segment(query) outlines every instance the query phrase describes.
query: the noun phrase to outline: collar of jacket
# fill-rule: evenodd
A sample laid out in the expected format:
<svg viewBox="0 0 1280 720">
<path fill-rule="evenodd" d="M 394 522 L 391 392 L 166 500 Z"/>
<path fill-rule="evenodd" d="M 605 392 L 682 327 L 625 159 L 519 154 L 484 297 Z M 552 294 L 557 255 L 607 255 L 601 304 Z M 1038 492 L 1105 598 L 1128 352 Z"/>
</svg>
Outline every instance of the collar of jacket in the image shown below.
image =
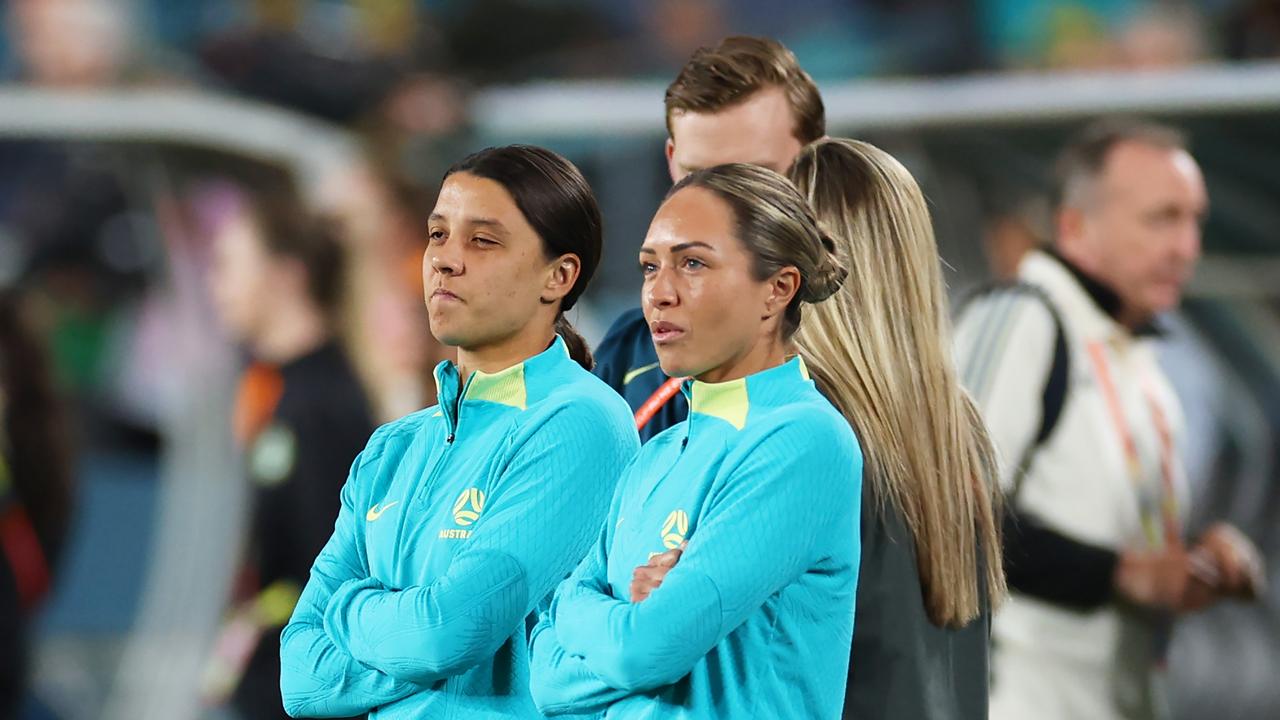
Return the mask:
<svg viewBox="0 0 1280 720">
<path fill-rule="evenodd" d="M 1100 280 L 1090 275 L 1058 253 L 1055 248 L 1047 248 L 1047 254 L 1065 268 L 1085 291 L 1097 307 L 1119 324 L 1123 325 L 1119 317 L 1123 302 L 1117 292 Z M 1158 337 L 1164 334 L 1164 328 L 1153 318 L 1137 327 L 1129 330 L 1135 337 Z"/>
</svg>

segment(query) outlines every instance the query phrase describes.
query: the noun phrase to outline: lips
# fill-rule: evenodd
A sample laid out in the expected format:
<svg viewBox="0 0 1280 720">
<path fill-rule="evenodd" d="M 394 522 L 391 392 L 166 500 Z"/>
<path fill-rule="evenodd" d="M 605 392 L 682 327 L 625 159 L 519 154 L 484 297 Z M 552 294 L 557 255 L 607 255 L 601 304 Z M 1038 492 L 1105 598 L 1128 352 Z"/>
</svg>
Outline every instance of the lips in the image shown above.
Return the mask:
<svg viewBox="0 0 1280 720">
<path fill-rule="evenodd" d="M 461 301 L 461 298 L 455 294 L 443 288 L 436 288 L 430 296 L 432 300 L 451 301 Z"/>
<path fill-rule="evenodd" d="M 652 337 L 655 344 L 664 344 L 676 341 L 682 337 L 686 332 L 683 328 L 670 322 L 662 321 L 651 323 L 650 328 Z"/>
</svg>

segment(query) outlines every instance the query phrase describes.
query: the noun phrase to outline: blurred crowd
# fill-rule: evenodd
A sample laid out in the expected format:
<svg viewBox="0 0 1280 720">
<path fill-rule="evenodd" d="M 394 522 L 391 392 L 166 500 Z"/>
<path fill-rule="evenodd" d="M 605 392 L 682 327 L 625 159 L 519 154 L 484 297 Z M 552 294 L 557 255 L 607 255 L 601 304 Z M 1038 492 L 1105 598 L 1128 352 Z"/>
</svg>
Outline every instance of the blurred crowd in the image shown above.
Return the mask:
<svg viewBox="0 0 1280 720">
<path fill-rule="evenodd" d="M 352 248 L 352 311 L 373 336 L 355 339 L 395 351 L 357 360 L 362 374 L 381 384 L 382 417 L 395 417 L 431 392 L 419 369 L 438 360 L 438 352 L 408 340 L 421 335 L 403 301 L 414 297 L 421 237 L 416 225 L 443 169 L 469 140 L 467 94 L 479 87 L 547 79 L 668 79 L 694 49 L 730 34 L 769 34 L 791 47 L 816 80 L 1034 70 L 1174 67 L 1198 62 L 1280 57 L 1280 6 L 1265 0 L 1055 0 L 1048 2 L 913 0 L 909 2 L 810 0 L 788 3 L 787 13 L 762 0 L 671 0 L 616 2 L 593 0 L 391 0 L 343 2 L 332 0 L 13 0 L 0 15 L 0 77 L 17 86 L 47 88 L 190 87 L 248 97 L 344 126 L 359 133 L 367 162 L 327 186 L 328 205 L 343 215 Z M 0 252 L 0 283 L 35 275 L 60 301 L 45 317 L 56 316 L 54 350 L 63 379 L 79 390 L 89 385 L 112 334 L 94 313 L 137 291 L 162 255 L 165 228 L 156 228 L 154 181 L 128 176 L 129 158 L 100 146 L 27 143 L 0 144 L 0 234 L 18 241 Z M 202 175 L 170 198 L 180 216 L 203 201 L 199 182 L 211 175 L 203 158 Z M 252 186 L 265 173 L 238 167 L 221 169 Z M 75 279 L 86 262 L 99 265 L 92 282 Z"/>
<path fill-rule="evenodd" d="M 198 0 L 176 3 L 153 0 L 14 0 L 0 16 L 0 76 L 19 85 L 57 89 L 188 86 L 249 97 L 349 127 L 362 137 L 369 164 L 336 182 L 329 192 L 350 218 L 358 277 L 384 277 L 393 266 L 413 285 L 416 235 L 412 210 L 432 198 L 439 174 L 468 135 L 466 97 L 474 88 L 552 78 L 669 78 L 694 49 L 729 34 L 768 34 L 785 42 L 817 80 L 1043 69 L 1169 67 L 1204 61 L 1280 57 L 1280 8 L 1266 0 L 1173 2 L 1130 0 L 1060 0 L 1030 4 L 1007 0 L 906 2 L 811 0 L 789 3 L 786 13 L 761 0 L 672 0 L 617 2 L 594 0 L 395 0 L 340 2 L 329 0 Z M 0 230 L 20 237 L 55 278 L 85 253 L 79 243 L 96 234 L 100 255 L 125 280 L 160 255 L 133 226 L 150 221 L 136 206 L 140 189 L 119 182 L 120 159 L 103 150 L 25 145 L 0 147 L 7 171 L 0 180 Z M 93 369 L 92 347 L 59 347 L 67 372 L 82 381 Z M 0 275 L 29 271 L 31 258 L 0 258 Z M 357 291 L 353 296 L 380 309 L 394 300 Z M 373 312 L 384 323 L 409 323 L 393 313 Z M 388 377 L 387 369 L 360 362 L 370 376 Z M 397 325 L 382 330 L 398 337 L 415 334 Z M 402 391 L 411 380 L 393 372 Z"/>
<path fill-rule="evenodd" d="M 445 76 L 476 85 L 554 78 L 665 78 L 696 48 L 727 34 L 772 34 L 791 47 L 818 81 L 866 76 L 933 75 L 1006 70 L 1167 66 L 1219 59 L 1240 60 L 1274 57 L 1280 52 L 1280 11 L 1267 0 L 1053 0 L 1031 4 L 1005 0 L 908 0 L 802 0 L 788 4 L 785 14 L 763 0 L 674 0 L 607 2 L 600 0 L 354 0 L 193 0 L 176 4 L 158 0 L 16 0 L 4 20 L 8 31 L 0 50 L 8 77 L 64 85 L 180 81 L 213 85 L 307 110 L 338 121 L 355 122 L 375 111 L 410 123 L 439 122 L 444 118 L 407 117 L 428 76 Z M 91 42 L 67 43 L 68 32 L 84 34 Z"/>
<path fill-rule="evenodd" d="M 67 466 L 123 453 L 155 460 L 164 442 L 163 426 L 178 390 L 169 384 L 175 342 L 192 337 L 166 308 L 186 302 L 186 315 L 213 329 L 184 355 L 222 356 L 241 375 L 234 419 L 251 474 L 277 474 L 254 466 L 260 440 L 274 441 L 267 416 L 254 421 L 252 409 L 277 381 L 254 374 L 257 363 L 274 360 L 274 372 L 339 337 L 364 390 L 374 425 L 420 408 L 436 395 L 431 369 L 449 354 L 430 337 L 422 307 L 423 224 L 443 170 L 476 140 L 467 115 L 468 95 L 479 88 L 549 79 L 640 79 L 666 83 L 696 48 L 733 33 L 768 34 L 785 42 L 819 83 L 852 79 L 993 72 L 1172 68 L 1206 62 L 1280 58 L 1280 3 L 1263 0 L 1051 0 L 1031 4 L 1014 0 L 792 0 L 783 14 L 768 0 L 187 0 L 9 0 L 0 11 L 0 79 L 13 86 L 63 90 L 174 87 L 229 94 L 292 110 L 355 132 L 363 160 L 327 180 L 316 198 L 343 259 L 323 272 L 341 277 L 342 297 L 316 296 L 326 306 L 321 330 L 281 357 L 271 357 L 270 331 L 253 318 L 284 291 L 277 282 L 249 276 L 285 277 L 281 267 L 228 269 L 227 244 L 250 236 L 249 245 L 288 236 L 272 228 L 291 226 L 300 235 L 322 233 L 295 180 L 278 167 L 210 151 L 167 149 L 162 159 L 144 149 L 117 144 L 0 140 L 0 291 L 21 290 L 22 300 L 0 296 L 0 325 L 30 326 L 46 341 L 52 377 L 39 379 L 42 393 L 55 387 L 72 405 L 45 418 L 59 443 L 46 451 Z M 58 565 L 74 511 L 71 468 L 58 468 L 56 488 L 33 501 L 35 531 L 51 573 Z M 1036 238 L 1022 215 L 1035 215 L 1035 207 L 1006 213 L 988 229 L 987 246 L 995 275 L 1009 276 Z M 241 578 L 234 599 L 249 603 L 271 578 Z M 219 269 L 223 282 L 235 282 L 239 308 L 219 299 Z M 290 197 L 267 212 L 257 200 L 264 197 Z M 255 488 L 265 493 L 285 481 L 267 479 Z M 19 476 L 23 457 L 10 462 Z"/>
</svg>

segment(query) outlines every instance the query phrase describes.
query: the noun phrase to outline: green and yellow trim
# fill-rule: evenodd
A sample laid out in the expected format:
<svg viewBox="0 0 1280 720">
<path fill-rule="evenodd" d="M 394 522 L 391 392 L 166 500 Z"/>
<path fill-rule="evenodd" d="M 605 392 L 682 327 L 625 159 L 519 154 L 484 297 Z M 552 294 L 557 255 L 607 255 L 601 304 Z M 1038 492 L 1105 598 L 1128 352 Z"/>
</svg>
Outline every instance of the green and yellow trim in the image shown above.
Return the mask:
<svg viewBox="0 0 1280 720">
<path fill-rule="evenodd" d="M 781 371 L 793 360 L 801 378 L 805 381 L 811 380 L 810 374 L 802 358 L 794 356 L 788 359 L 787 364 L 746 377 L 720 383 L 709 383 L 693 380 L 688 387 L 691 412 L 718 418 L 729 423 L 739 430 L 745 427 L 750 409 L 750 393 L 748 387 L 748 381 L 754 378 L 756 382 L 770 383 L 778 380 L 759 377 L 763 374 Z"/>
<path fill-rule="evenodd" d="M 746 377 L 721 383 L 705 383 L 694 380 L 690 392 L 690 412 L 715 417 L 728 422 L 740 431 L 745 426 L 750 406 Z"/>
<path fill-rule="evenodd" d="M 466 390 L 463 400 L 476 400 L 492 402 L 523 410 L 527 408 L 527 389 L 525 379 L 525 364 L 521 363 L 493 374 L 489 374 L 478 370 L 474 372 Z"/>
</svg>

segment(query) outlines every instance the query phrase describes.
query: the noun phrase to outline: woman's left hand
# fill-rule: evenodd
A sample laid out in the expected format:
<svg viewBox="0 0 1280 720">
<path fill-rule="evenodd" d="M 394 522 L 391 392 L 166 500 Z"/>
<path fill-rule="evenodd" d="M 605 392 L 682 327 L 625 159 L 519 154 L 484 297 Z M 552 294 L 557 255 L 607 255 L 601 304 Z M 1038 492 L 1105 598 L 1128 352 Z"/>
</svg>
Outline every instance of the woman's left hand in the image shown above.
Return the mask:
<svg viewBox="0 0 1280 720">
<path fill-rule="evenodd" d="M 637 567 L 633 573 L 633 578 L 630 586 L 631 602 L 637 603 L 647 599 L 652 591 L 660 586 L 667 573 L 677 564 L 687 543 L 682 543 L 680 547 L 652 556 L 646 565 Z"/>
</svg>

